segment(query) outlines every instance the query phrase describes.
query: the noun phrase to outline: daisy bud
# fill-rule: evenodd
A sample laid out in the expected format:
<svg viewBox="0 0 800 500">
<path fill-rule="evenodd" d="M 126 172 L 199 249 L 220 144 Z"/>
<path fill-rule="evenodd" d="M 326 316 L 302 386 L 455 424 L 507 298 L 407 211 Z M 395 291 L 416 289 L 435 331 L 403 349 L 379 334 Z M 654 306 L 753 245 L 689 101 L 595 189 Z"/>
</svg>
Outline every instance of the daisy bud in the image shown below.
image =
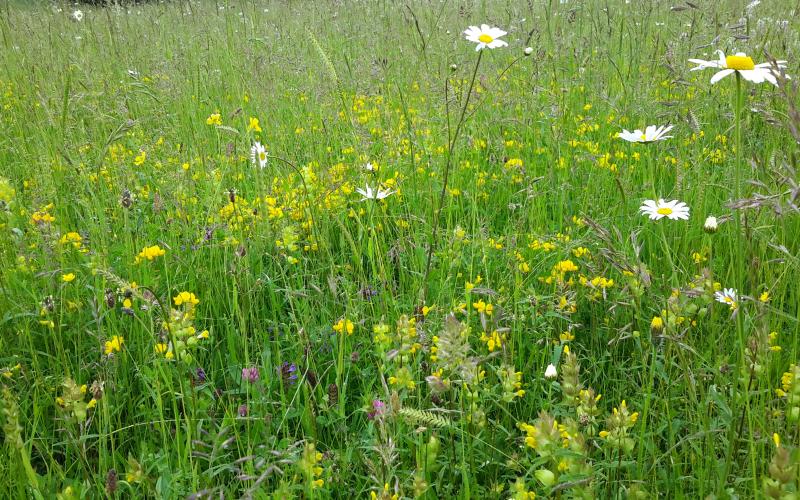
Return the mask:
<svg viewBox="0 0 800 500">
<path fill-rule="evenodd" d="M 557 371 L 556 367 L 552 364 L 549 364 L 546 369 L 544 375 L 545 378 L 549 379 L 553 379 L 557 377 Z"/>
<path fill-rule="evenodd" d="M 708 233 L 713 233 L 717 231 L 718 227 L 718 222 L 715 216 L 708 216 L 704 224 L 704 231 Z"/>
<path fill-rule="evenodd" d="M 526 47 L 524 50 L 524 55 L 526 56 L 530 56 L 533 52 L 533 48 L 531 47 Z"/>
<path fill-rule="evenodd" d="M 450 70 L 452 71 L 456 71 L 458 67 L 457 66 L 456 64 L 451 64 L 450 66 Z"/>
</svg>

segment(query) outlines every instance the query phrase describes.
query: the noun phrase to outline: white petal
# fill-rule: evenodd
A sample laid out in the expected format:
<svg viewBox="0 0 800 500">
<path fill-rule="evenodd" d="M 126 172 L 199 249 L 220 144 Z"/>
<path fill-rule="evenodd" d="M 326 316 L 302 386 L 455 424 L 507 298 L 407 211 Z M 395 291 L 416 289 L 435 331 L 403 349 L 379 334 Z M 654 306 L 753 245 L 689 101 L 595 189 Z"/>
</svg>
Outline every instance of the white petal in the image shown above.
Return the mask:
<svg viewBox="0 0 800 500">
<path fill-rule="evenodd" d="M 711 79 L 709 83 L 714 84 L 719 81 L 723 78 L 733 73 L 734 73 L 735 70 L 729 69 L 723 69 L 715 74 Z"/>
</svg>

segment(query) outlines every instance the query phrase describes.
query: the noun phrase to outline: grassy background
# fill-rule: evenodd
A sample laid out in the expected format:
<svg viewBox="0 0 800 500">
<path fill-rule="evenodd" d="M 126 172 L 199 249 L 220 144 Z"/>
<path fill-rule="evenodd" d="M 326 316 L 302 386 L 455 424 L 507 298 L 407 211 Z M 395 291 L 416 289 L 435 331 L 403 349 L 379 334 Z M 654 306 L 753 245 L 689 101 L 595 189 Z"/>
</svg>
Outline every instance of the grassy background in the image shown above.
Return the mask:
<svg viewBox="0 0 800 500">
<path fill-rule="evenodd" d="M 798 216 L 791 204 L 797 145 L 791 133 L 793 92 L 745 83 L 742 146 L 737 157 L 733 77 L 709 86 L 710 72 L 689 73 L 688 57 L 714 58 L 713 49 L 790 59 L 788 73 L 797 75 L 797 5 L 765 1 L 751 10 L 732 0 L 694 7 L 664 2 L 310 2 L 182 1 L 84 10 L 84 20 L 73 22 L 69 4 L 3 1 L 0 20 L 0 175 L 7 179 L 0 224 L 0 355 L 6 422 L 19 421 L 23 447 L 13 445 L 8 426 L 0 471 L 0 497 L 56 494 L 102 496 L 115 470 L 121 496 L 253 495 L 344 496 L 509 497 L 517 478 L 541 495 L 706 497 L 761 495 L 777 432 L 787 448 L 798 443 L 797 422 L 786 418 L 791 406 L 775 395 L 783 374 L 798 357 Z M 452 135 L 467 95 L 478 54 L 460 32 L 484 21 L 507 30 L 509 47 L 482 54 L 463 130 L 456 142 L 431 270 L 426 279 L 426 260 Z M 210 335 L 191 349 L 192 359 L 164 360 L 154 346 L 172 341 L 161 322 L 182 290 L 196 294 L 195 328 Z M 564 423 L 574 418 L 585 442 L 551 456 L 526 446 L 518 422 L 534 422 L 544 409 Z M 564 375 L 565 345 L 578 357 L 581 383 L 602 395 L 597 422 L 587 425 L 563 395 L 565 381 L 542 378 L 551 361 Z M 596 433 L 623 399 L 640 416 L 630 431 L 634 450 L 621 452 Z M 448 365 L 433 352 L 451 310 L 465 327 L 469 349 Z M 644 198 L 685 200 L 691 208 L 691 220 L 650 222 L 636 212 Z M 619 130 L 674 123 L 673 140 L 633 146 L 614 138 Z M 97 398 L 86 418 L 59 404 L 67 378 L 88 387 L 82 402 Z M 755 299 L 742 299 L 737 316 L 711 298 L 715 283 Z M 353 188 L 381 183 L 397 192 L 381 203 L 361 202 Z M 249 147 L 258 139 L 274 157 L 263 171 L 249 164 Z M 546 280 L 556 263 L 570 259 L 580 268 L 563 282 Z M 506 370 L 521 372 L 523 397 L 505 397 Z M 730 207 L 739 177 L 743 196 L 765 195 L 737 211 Z M 452 388 L 439 395 L 425 381 L 440 369 Z M 533 476 L 543 467 L 558 473 L 556 492 Z M 135 264 L 138 252 L 159 244 L 165 256 Z M 122 351 L 106 356 L 103 345 L 114 336 L 125 337 Z M 702 231 L 708 214 L 726 220 L 715 235 Z M 353 322 L 353 335 L 338 334 L 333 327 L 341 320 Z M 505 335 L 491 353 L 481 333 Z M 260 370 L 257 383 L 242 381 L 242 367 Z M 387 404 L 386 416 L 371 419 L 374 399 Z M 312 444 L 322 455 L 317 472 L 308 463 Z M 60 241 L 67 232 L 80 233 L 81 247 Z M 390 325 L 389 339 L 380 342 L 372 327 Z M 667 329 L 650 333 L 653 316 L 663 316 Z M 417 318 L 414 330 L 395 325 L 403 316 Z M 496 307 L 491 316 L 476 310 L 480 299 Z M 122 304 L 133 281 L 137 286 L 127 313 Z M 32 221 L 50 203 L 51 222 Z M 247 129 L 251 117 L 258 118 L 262 132 Z M 223 127 L 206 124 L 218 112 Z M 615 282 L 602 290 L 598 276 Z M 283 362 L 297 371 L 280 374 Z"/>
</svg>

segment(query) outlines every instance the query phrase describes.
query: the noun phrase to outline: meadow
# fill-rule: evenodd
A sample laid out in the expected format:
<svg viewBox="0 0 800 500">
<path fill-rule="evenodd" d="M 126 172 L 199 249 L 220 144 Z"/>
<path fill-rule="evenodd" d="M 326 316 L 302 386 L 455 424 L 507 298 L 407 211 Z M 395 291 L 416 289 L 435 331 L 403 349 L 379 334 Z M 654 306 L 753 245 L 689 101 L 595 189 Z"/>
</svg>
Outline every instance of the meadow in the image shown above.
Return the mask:
<svg viewBox="0 0 800 500">
<path fill-rule="evenodd" d="M 649 0 L 347 1 L 166 0 L 105 7 L 61 2 L 2 0 L 0 6 L 0 488 L 1 498 L 619 498 L 798 499 L 800 479 L 800 258 L 798 62 L 800 4 L 779 0 L 695 2 Z"/>
</svg>

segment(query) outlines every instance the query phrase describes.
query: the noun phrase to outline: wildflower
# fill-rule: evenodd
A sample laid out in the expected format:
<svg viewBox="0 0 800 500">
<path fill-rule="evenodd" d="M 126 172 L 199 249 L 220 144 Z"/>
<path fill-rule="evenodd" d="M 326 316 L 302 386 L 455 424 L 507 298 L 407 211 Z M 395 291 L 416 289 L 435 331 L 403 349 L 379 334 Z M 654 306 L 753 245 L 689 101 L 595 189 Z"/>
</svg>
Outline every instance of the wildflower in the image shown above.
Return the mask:
<svg viewBox="0 0 800 500">
<path fill-rule="evenodd" d="M 195 294 L 185 291 L 181 292 L 173 298 L 174 305 L 179 306 L 186 305 L 189 307 L 193 307 L 199 303 L 199 299 L 196 298 Z"/>
<path fill-rule="evenodd" d="M 253 165 L 258 165 L 262 169 L 267 166 L 268 158 L 268 154 L 265 148 L 260 142 L 256 141 L 251 148 L 251 161 Z"/>
<path fill-rule="evenodd" d="M 649 143 L 667 139 L 673 137 L 664 135 L 671 130 L 674 126 L 661 126 L 649 125 L 644 131 L 637 129 L 630 133 L 627 129 L 625 129 L 617 135 L 619 138 L 632 143 Z"/>
<path fill-rule="evenodd" d="M 708 216 L 704 224 L 704 231 L 708 233 L 713 233 L 717 231 L 718 227 L 718 222 L 715 216 Z"/>
<path fill-rule="evenodd" d="M 535 492 L 529 491 L 527 489 L 523 478 L 517 478 L 517 479 L 510 489 L 511 490 L 511 494 L 510 498 L 513 500 L 534 500 L 536 496 Z"/>
<path fill-rule="evenodd" d="M 74 281 L 75 277 L 77 276 L 73 273 L 66 273 L 68 274 L 64 274 L 61 276 L 62 282 L 68 283 Z"/>
<path fill-rule="evenodd" d="M 221 113 L 213 113 L 208 117 L 206 121 L 207 125 L 220 126 L 222 125 Z"/>
<path fill-rule="evenodd" d="M 544 469 L 539 469 L 534 472 L 535 477 L 546 487 L 551 487 L 555 482 L 555 475 L 552 471 L 542 468 Z"/>
<path fill-rule="evenodd" d="M 284 361 L 278 370 L 285 386 L 290 386 L 295 384 L 298 378 L 297 371 L 297 365 L 294 363 L 289 363 Z"/>
<path fill-rule="evenodd" d="M 636 412 L 631 413 L 628 408 L 625 400 L 623 400 L 618 408 L 614 408 L 612 414 L 606 420 L 607 430 L 601 431 L 598 435 L 613 447 L 621 449 L 627 453 L 631 452 L 635 445 L 635 440 L 629 436 L 630 429 L 634 426 L 638 419 L 640 413 Z"/>
<path fill-rule="evenodd" d="M 237 412 L 240 417 L 243 418 L 247 416 L 248 414 L 248 408 L 246 404 L 241 404 L 238 408 Z"/>
<path fill-rule="evenodd" d="M 395 192 L 387 189 L 383 189 L 377 188 L 373 191 L 373 189 L 366 183 L 365 189 L 357 188 L 356 192 L 362 195 L 362 201 L 364 201 L 372 199 L 377 200 L 381 200 L 386 198 Z"/>
<path fill-rule="evenodd" d="M 380 419 L 385 414 L 386 410 L 386 404 L 380 400 L 377 399 L 372 401 L 372 410 L 367 413 L 368 418 L 371 420 L 376 419 Z"/>
<path fill-rule="evenodd" d="M 482 299 L 477 302 L 473 303 L 473 307 L 475 308 L 478 313 L 485 314 L 488 316 L 491 316 L 493 312 L 493 306 L 491 303 L 487 304 Z"/>
<path fill-rule="evenodd" d="M 471 26 L 463 33 L 468 41 L 476 43 L 476 52 L 486 48 L 492 49 L 507 46 L 507 42 L 498 39 L 508 33 L 496 27 L 491 27 L 487 24 L 483 24 L 479 27 L 475 26 Z"/>
<path fill-rule="evenodd" d="M 141 465 L 136 459 L 129 455 L 127 461 L 128 465 L 126 473 L 126 482 L 133 484 L 141 482 L 144 478 L 144 471 Z"/>
<path fill-rule="evenodd" d="M 261 132 L 262 132 L 262 130 L 259 123 L 259 119 L 254 117 L 250 117 L 249 122 L 247 128 L 248 131 Z"/>
<path fill-rule="evenodd" d="M 254 383 L 258 381 L 260 377 L 259 375 L 259 371 L 257 367 L 253 366 L 254 367 L 246 367 L 242 369 L 242 379 L 250 383 Z"/>
<path fill-rule="evenodd" d="M 524 55 L 526 56 L 530 56 L 533 52 L 533 48 L 531 47 L 526 47 L 524 50 Z"/>
<path fill-rule="evenodd" d="M 152 261 L 158 257 L 165 255 L 165 250 L 161 249 L 158 245 L 148 247 L 144 247 L 141 252 L 137 255 L 135 259 L 135 263 L 138 263 L 144 260 Z"/>
<path fill-rule="evenodd" d="M 717 301 L 721 303 L 726 304 L 730 306 L 731 310 L 735 310 L 738 306 L 738 299 L 736 290 L 732 288 L 727 288 L 723 290 L 715 292 L 714 296 Z"/>
<path fill-rule="evenodd" d="M 676 200 L 666 201 L 662 199 L 658 199 L 658 201 L 650 200 L 646 200 L 639 209 L 643 214 L 648 216 L 652 220 L 659 220 L 665 217 L 671 220 L 680 220 L 678 219 L 688 220 L 689 216 L 689 208 L 685 203 Z"/>
<path fill-rule="evenodd" d="M 157 343 L 154 349 L 157 354 L 161 354 L 167 359 L 174 359 L 174 353 L 168 344 L 162 343 Z"/>
<path fill-rule="evenodd" d="M 762 303 L 768 303 L 770 300 L 770 296 L 769 292 L 765 291 L 761 293 L 758 300 Z"/>
<path fill-rule="evenodd" d="M 353 322 L 348 319 L 342 318 L 333 326 L 334 331 L 340 334 L 346 332 L 348 335 L 352 335 L 354 331 L 354 326 Z"/>
<path fill-rule="evenodd" d="M 657 333 L 663 330 L 664 326 L 664 322 L 661 316 L 655 316 L 652 318 L 651 325 L 651 331 L 655 333 Z"/>
<path fill-rule="evenodd" d="M 557 371 L 556 367 L 552 364 L 549 364 L 546 368 L 544 375 L 545 378 L 549 379 L 553 379 L 557 377 Z"/>
<path fill-rule="evenodd" d="M 72 12 L 71 17 L 74 21 L 79 22 L 83 21 L 84 15 L 83 11 L 77 9 Z"/>
<path fill-rule="evenodd" d="M 724 51 L 718 50 L 719 59 L 715 60 L 689 59 L 690 62 L 698 65 L 690 70 L 692 71 L 701 70 L 709 68 L 721 69 L 712 77 L 709 83 L 714 84 L 727 76 L 736 73 L 744 79 L 753 83 L 762 83 L 766 80 L 776 86 L 778 85 L 776 76 L 779 70 L 786 68 L 787 61 L 783 60 L 775 61 L 775 65 L 771 62 L 755 64 L 752 58 L 743 53 L 739 52 L 734 55 L 725 56 Z"/>
<path fill-rule="evenodd" d="M 115 352 L 121 352 L 122 345 L 124 344 L 124 338 L 121 336 L 113 336 L 110 340 L 105 342 L 104 347 L 104 354 L 108 356 L 112 355 Z"/>
<path fill-rule="evenodd" d="M 313 489 L 320 488 L 324 485 L 324 479 L 320 478 L 323 472 L 323 468 L 319 464 L 323 458 L 323 454 L 317 451 L 314 443 L 307 443 L 302 454 L 301 458 L 297 464 L 299 468 L 305 475 L 307 480 L 311 485 Z"/>
</svg>

